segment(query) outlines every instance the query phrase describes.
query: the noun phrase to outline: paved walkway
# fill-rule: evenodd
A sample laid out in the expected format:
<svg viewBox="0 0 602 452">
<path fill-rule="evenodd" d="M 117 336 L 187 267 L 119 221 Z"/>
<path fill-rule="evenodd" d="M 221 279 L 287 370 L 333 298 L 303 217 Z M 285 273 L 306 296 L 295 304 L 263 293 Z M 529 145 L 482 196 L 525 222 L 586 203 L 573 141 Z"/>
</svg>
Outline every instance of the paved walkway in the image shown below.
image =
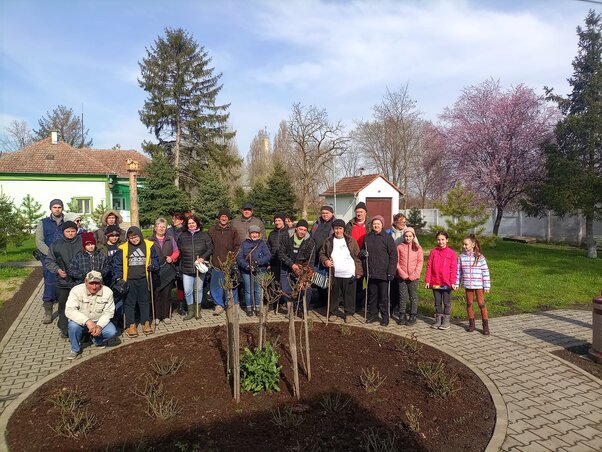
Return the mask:
<svg viewBox="0 0 602 452">
<path fill-rule="evenodd" d="M 560 348 L 591 341 L 591 312 L 564 310 L 499 318 L 491 321 L 492 336 L 486 338 L 479 333 L 466 333 L 462 327 L 455 325 L 447 332 L 430 329 L 430 319 L 423 318 L 413 327 L 400 327 L 393 324 L 383 330 L 403 335 L 415 332 L 420 340 L 449 352 L 460 358 L 486 379 L 498 399 L 498 415 L 499 425 L 497 443 L 505 451 L 602 451 L 602 381 L 549 353 Z M 4 411 L 20 394 L 52 373 L 73 365 L 67 358 L 68 342 L 59 338 L 56 324 L 42 326 L 41 289 L 40 284 L 7 334 L 0 344 L 0 413 Z M 204 311 L 202 319 L 183 322 L 177 314 L 170 325 L 160 326 L 158 334 L 221 324 L 225 321 L 225 316 L 215 317 Z M 89 347 L 84 349 L 84 358 L 102 352 Z M 144 338 L 130 339 L 123 336 L 122 343 L 127 344 Z M 317 322 L 324 319 L 314 313 Z M 0 439 L 0 451 L 5 446 Z M 361 325 L 359 316 L 355 323 Z M 383 328 L 370 325 L 369 328 Z"/>
</svg>

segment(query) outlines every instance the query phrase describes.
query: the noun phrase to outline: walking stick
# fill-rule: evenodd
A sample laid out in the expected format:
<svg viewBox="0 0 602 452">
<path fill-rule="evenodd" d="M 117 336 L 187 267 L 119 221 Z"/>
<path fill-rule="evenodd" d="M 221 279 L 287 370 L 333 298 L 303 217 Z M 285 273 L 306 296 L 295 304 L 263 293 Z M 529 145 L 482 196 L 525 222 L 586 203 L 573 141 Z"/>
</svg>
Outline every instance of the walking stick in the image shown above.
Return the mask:
<svg viewBox="0 0 602 452">
<path fill-rule="evenodd" d="M 151 311 L 153 320 L 152 321 L 152 329 L 153 333 L 155 332 L 155 328 L 156 320 L 154 304 L 154 295 L 153 280 L 153 276 L 152 272 L 149 272 L 149 282 L 150 286 L 151 302 Z"/>
<path fill-rule="evenodd" d="M 250 309 L 252 310 L 255 309 L 255 305 L 254 286 L 253 270 L 252 263 L 252 252 L 255 248 L 248 254 L 249 262 L 250 282 L 251 300 L 251 305 Z M 246 308 L 249 309 L 249 307 Z"/>
<path fill-rule="evenodd" d="M 328 325 L 330 313 L 330 309 L 331 291 L 331 279 L 332 281 L 331 273 L 332 267 L 328 267 L 328 288 L 327 303 L 326 324 L 327 325 Z"/>
<path fill-rule="evenodd" d="M 199 271 L 197 267 L 196 271 L 195 286 L 195 305 L 196 313 L 195 318 L 198 319 L 199 317 L 199 302 L 198 298 L 199 280 Z"/>
<path fill-rule="evenodd" d="M 365 300 L 365 322 L 367 322 L 367 316 L 368 296 L 368 292 L 369 272 L 369 268 L 368 257 L 370 256 L 366 256 L 366 279 Z M 369 251 L 368 250 L 366 242 L 364 240 L 364 244 L 366 251 L 367 252 Z"/>
</svg>

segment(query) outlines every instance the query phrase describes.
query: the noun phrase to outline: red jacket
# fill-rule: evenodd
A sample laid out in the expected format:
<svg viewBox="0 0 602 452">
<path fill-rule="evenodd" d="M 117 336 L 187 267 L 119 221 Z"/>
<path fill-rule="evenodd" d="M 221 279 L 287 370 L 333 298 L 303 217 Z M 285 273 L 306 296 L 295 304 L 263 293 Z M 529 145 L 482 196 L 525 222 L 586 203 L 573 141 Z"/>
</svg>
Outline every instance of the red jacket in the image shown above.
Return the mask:
<svg viewBox="0 0 602 452">
<path fill-rule="evenodd" d="M 443 248 L 436 247 L 431 251 L 427 262 L 427 266 L 425 282 L 430 285 L 445 286 L 450 286 L 456 283 L 457 261 L 457 257 L 456 252 L 447 246 Z"/>
<path fill-rule="evenodd" d="M 420 278 L 424 260 L 422 247 L 418 246 L 417 252 L 412 250 L 412 243 L 401 242 L 397 247 L 398 260 L 397 267 L 397 274 L 401 279 L 413 281 Z"/>
</svg>

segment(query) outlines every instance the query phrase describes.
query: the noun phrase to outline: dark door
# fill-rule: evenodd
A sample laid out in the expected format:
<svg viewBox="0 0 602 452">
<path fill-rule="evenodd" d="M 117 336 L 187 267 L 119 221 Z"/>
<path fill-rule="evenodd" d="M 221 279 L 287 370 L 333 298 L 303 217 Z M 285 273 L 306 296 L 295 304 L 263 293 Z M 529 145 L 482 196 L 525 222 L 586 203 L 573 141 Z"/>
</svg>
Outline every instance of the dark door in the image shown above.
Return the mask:
<svg viewBox="0 0 602 452">
<path fill-rule="evenodd" d="M 391 228 L 392 219 L 391 215 L 392 209 L 392 198 L 388 197 L 375 197 L 373 198 L 366 198 L 366 204 L 368 211 L 368 215 L 371 219 L 376 215 L 382 215 L 385 221 L 384 228 L 385 229 Z"/>
</svg>

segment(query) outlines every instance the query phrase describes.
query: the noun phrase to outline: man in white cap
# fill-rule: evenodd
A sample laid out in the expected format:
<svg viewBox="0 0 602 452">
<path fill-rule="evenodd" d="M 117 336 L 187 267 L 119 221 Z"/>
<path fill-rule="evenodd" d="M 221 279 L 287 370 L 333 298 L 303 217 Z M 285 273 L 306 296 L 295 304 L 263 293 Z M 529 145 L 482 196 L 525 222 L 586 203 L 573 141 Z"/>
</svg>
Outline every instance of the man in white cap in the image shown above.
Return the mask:
<svg viewBox="0 0 602 452">
<path fill-rule="evenodd" d="M 81 339 L 85 331 L 89 332 L 97 348 L 104 348 L 107 341 L 114 337 L 117 333 L 115 326 L 110 321 L 114 314 L 115 309 L 112 289 L 103 286 L 102 274 L 97 271 L 90 271 L 86 276 L 83 284 L 76 285 L 70 292 L 66 305 L 65 313 L 68 319 L 68 334 L 71 350 L 68 359 L 72 360 L 78 358 L 81 353 Z"/>
</svg>

